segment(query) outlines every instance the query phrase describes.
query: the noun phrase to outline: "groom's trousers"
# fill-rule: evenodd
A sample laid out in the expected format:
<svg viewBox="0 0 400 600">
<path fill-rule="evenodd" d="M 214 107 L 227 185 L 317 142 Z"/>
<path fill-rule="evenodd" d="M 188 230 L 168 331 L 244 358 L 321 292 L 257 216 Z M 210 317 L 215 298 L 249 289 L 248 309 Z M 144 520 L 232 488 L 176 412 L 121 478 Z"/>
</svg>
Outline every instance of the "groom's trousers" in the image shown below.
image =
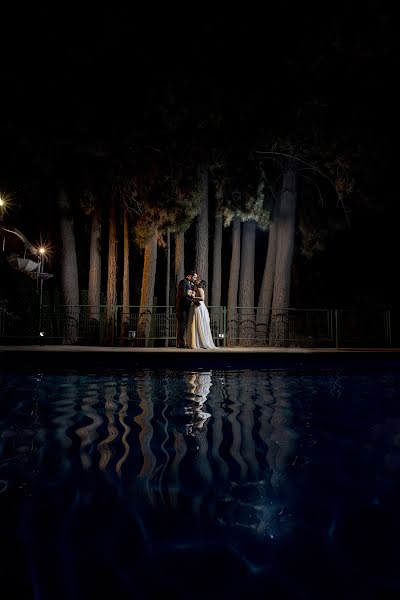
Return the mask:
<svg viewBox="0 0 400 600">
<path fill-rule="evenodd" d="M 176 315 L 177 319 L 177 347 L 184 347 L 186 344 L 186 330 L 188 321 L 190 306 L 189 307 L 185 307 L 178 311 Z"/>
</svg>

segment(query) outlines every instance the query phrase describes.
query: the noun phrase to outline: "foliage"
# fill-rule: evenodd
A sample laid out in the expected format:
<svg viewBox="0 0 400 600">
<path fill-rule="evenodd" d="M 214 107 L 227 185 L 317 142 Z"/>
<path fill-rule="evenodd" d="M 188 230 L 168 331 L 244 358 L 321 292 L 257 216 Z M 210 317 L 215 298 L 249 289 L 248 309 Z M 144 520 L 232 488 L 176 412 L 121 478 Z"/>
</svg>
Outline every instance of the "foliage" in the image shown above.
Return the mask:
<svg viewBox="0 0 400 600">
<path fill-rule="evenodd" d="M 143 247 L 155 229 L 161 234 L 169 228 L 173 232 L 186 230 L 198 213 L 200 201 L 200 181 L 198 175 L 184 165 L 171 163 L 162 156 L 146 165 L 146 170 L 138 174 L 138 196 L 143 208 L 135 223 L 135 239 L 139 246 Z"/>
<path fill-rule="evenodd" d="M 223 210 L 225 228 L 230 225 L 234 217 L 240 217 L 241 221 L 255 220 L 261 228 L 267 229 L 270 222 L 270 212 L 266 205 L 266 189 L 264 176 L 258 161 L 253 157 L 234 157 L 233 162 L 229 164 L 228 175 L 226 186 L 226 192 Z"/>
</svg>

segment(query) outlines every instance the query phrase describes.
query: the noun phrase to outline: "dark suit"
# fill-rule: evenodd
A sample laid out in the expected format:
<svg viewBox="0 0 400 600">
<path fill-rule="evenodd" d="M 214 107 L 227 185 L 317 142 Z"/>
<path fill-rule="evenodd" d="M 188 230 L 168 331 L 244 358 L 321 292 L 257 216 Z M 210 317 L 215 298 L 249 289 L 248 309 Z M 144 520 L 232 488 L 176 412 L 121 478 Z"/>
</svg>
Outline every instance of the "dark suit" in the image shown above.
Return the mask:
<svg viewBox="0 0 400 600">
<path fill-rule="evenodd" d="M 179 282 L 177 290 L 176 303 L 177 334 L 177 347 L 185 347 L 185 338 L 190 306 L 191 308 L 192 300 L 188 295 L 188 291 L 193 290 L 194 286 L 186 279 L 184 279 Z"/>
</svg>

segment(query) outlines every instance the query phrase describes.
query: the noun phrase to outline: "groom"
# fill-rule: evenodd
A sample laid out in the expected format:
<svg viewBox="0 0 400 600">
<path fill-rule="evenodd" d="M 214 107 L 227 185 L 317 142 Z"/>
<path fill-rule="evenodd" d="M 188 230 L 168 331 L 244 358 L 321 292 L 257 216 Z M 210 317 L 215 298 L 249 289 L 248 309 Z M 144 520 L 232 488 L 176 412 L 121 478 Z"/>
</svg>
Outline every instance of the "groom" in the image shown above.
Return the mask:
<svg viewBox="0 0 400 600">
<path fill-rule="evenodd" d="M 177 333 L 177 342 L 176 344 L 178 348 L 185 348 L 185 337 L 190 307 L 192 303 L 192 296 L 194 296 L 194 284 L 197 279 L 197 273 L 193 270 L 189 270 L 186 275 L 185 278 L 180 281 L 177 288 L 176 305 Z"/>
</svg>

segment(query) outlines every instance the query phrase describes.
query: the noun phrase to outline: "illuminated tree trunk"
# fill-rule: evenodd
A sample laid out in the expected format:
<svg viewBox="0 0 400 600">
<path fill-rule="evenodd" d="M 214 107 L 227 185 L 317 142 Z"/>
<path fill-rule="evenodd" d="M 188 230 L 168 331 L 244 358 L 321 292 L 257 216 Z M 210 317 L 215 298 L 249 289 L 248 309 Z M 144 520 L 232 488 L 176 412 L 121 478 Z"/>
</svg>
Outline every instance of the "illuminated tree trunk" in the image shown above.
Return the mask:
<svg viewBox="0 0 400 600">
<path fill-rule="evenodd" d="M 106 316 L 107 328 L 107 339 L 109 343 L 114 343 L 114 338 L 115 332 L 114 328 L 115 324 L 115 309 L 117 302 L 117 291 L 116 287 L 117 277 L 117 238 L 116 225 L 115 202 L 114 194 L 111 194 L 109 210 L 109 232 L 108 255 L 108 269 L 107 292 L 107 312 Z"/>
<path fill-rule="evenodd" d="M 166 306 L 168 307 L 170 304 L 170 279 L 171 257 L 171 236 L 170 229 L 168 226 L 167 231 L 167 240 L 166 244 L 167 244 L 166 248 L 167 252 L 166 259 L 167 263 L 166 274 Z"/>
<path fill-rule="evenodd" d="M 180 280 L 181 281 L 184 277 L 184 232 L 176 232 L 175 235 L 175 282 L 176 288 Z"/>
<path fill-rule="evenodd" d="M 254 344 L 255 325 L 254 316 L 254 275 L 255 253 L 255 240 L 256 222 L 253 220 L 243 222 L 242 233 L 240 271 L 239 300 L 239 345 L 250 346 Z"/>
<path fill-rule="evenodd" d="M 238 291 L 239 283 L 240 261 L 240 243 L 241 223 L 239 217 L 234 217 L 232 224 L 232 252 L 231 257 L 227 307 L 228 313 L 227 317 L 228 319 L 227 328 L 228 332 L 228 345 L 232 346 L 237 344 L 237 319 Z"/>
<path fill-rule="evenodd" d="M 169 344 L 170 330 L 170 281 L 171 259 L 171 234 L 169 226 L 167 229 L 167 261 L 166 284 L 166 318 L 165 345 L 167 348 Z"/>
<path fill-rule="evenodd" d="M 65 322 L 63 330 L 64 343 L 74 343 L 78 340 L 79 317 L 79 294 L 78 269 L 73 215 L 71 203 L 63 187 L 59 192 L 58 197 L 58 205 L 60 216 L 60 255 L 61 277 L 61 291 L 63 304 L 66 305 Z"/>
<path fill-rule="evenodd" d="M 268 247 L 262 282 L 261 287 L 258 304 L 256 324 L 257 328 L 257 338 L 260 344 L 265 344 L 268 338 L 268 333 L 270 320 L 275 273 L 277 242 L 277 225 L 274 219 L 270 225 L 268 241 Z"/>
<path fill-rule="evenodd" d="M 288 159 L 285 166 L 277 218 L 277 248 L 275 274 L 272 307 L 272 314 L 270 340 L 270 345 L 281 346 L 287 344 L 289 335 L 288 327 L 290 294 L 292 265 L 294 249 L 295 225 L 297 198 L 295 165 L 293 159 Z"/>
<path fill-rule="evenodd" d="M 196 238 L 196 269 L 200 279 L 204 279 L 208 284 L 208 257 L 209 237 L 208 214 L 208 172 L 207 168 L 203 166 L 201 172 L 201 202 L 200 211 L 197 219 Z M 205 298 L 205 302 L 207 302 L 207 291 L 206 289 Z"/>
<path fill-rule="evenodd" d="M 214 240 L 213 259 L 213 274 L 211 296 L 211 306 L 221 306 L 221 266 L 222 244 L 222 237 L 223 217 L 221 213 L 222 197 L 222 187 L 218 185 L 216 196 L 217 204 L 215 214 Z"/>
<path fill-rule="evenodd" d="M 94 328 L 97 329 L 99 324 L 100 314 L 101 280 L 101 212 L 100 207 L 97 203 L 91 215 L 90 259 L 88 289 L 89 320 Z"/>
<path fill-rule="evenodd" d="M 155 279 L 157 260 L 157 230 L 154 230 L 152 236 L 145 245 L 144 256 L 144 262 L 142 283 L 138 327 L 138 337 L 144 341 L 144 345 L 148 347 L 148 343 L 151 327 L 152 309 L 154 298 L 154 293 Z"/>
<path fill-rule="evenodd" d="M 123 238 L 124 242 L 123 269 L 123 305 L 121 323 L 121 333 L 123 337 L 127 337 L 128 335 L 130 315 L 130 272 L 129 265 L 130 267 L 129 246 L 129 216 L 128 211 L 124 208 L 123 219 L 123 231 L 124 235 Z"/>
</svg>

